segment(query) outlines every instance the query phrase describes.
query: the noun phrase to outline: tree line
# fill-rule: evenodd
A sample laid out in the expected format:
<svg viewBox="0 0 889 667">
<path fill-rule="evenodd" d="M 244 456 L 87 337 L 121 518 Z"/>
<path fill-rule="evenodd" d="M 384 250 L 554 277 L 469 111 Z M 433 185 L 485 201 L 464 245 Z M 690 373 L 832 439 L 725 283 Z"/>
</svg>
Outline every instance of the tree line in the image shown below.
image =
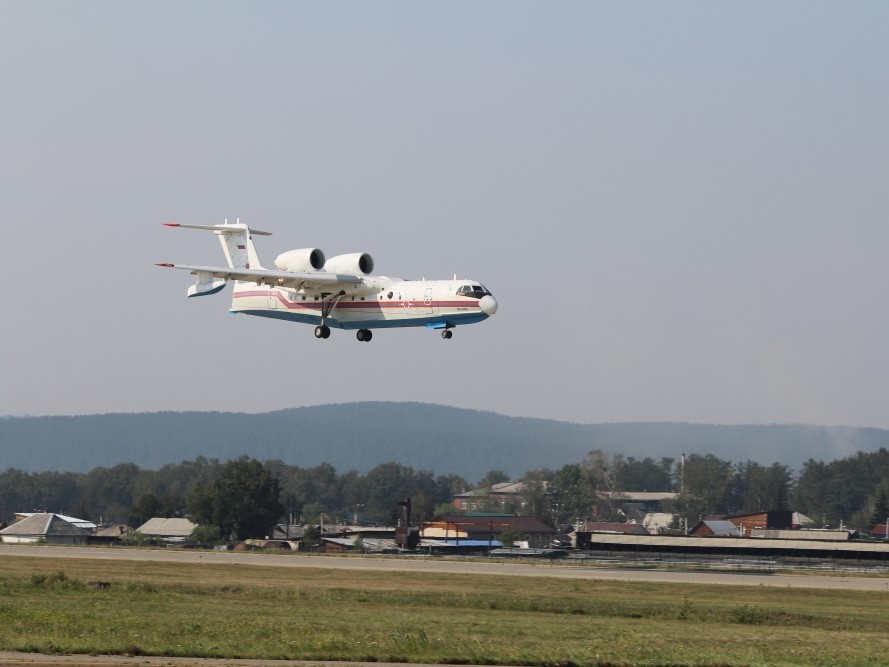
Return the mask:
<svg viewBox="0 0 889 667">
<path fill-rule="evenodd" d="M 137 527 L 154 516 L 181 517 L 195 515 L 212 518 L 214 511 L 224 512 L 224 505 L 247 496 L 274 498 L 278 511 L 274 521 L 317 522 L 323 512 L 331 521 L 393 524 L 398 514 L 397 502 L 406 496 L 412 496 L 415 513 L 424 518 L 432 517 L 437 506 L 449 504 L 454 495 L 469 489 L 468 481 L 456 475 L 440 475 L 392 462 L 379 465 L 362 475 L 353 470 L 340 474 L 329 464 L 303 468 L 275 460 L 262 463 L 246 457 L 223 463 L 216 459 L 198 457 L 193 460 L 164 466 L 157 470 L 141 469 L 133 463 L 95 468 L 87 473 L 50 472 L 30 473 L 11 468 L 0 474 L 0 520 L 9 521 L 17 511 L 47 511 L 73 515 L 96 522 L 123 523 Z"/>
<path fill-rule="evenodd" d="M 262 463 L 246 457 L 227 462 L 199 457 L 150 471 L 131 464 L 95 468 L 87 473 L 40 472 L 28 473 L 11 468 L 0 474 L 0 520 L 10 521 L 15 512 L 47 510 L 105 523 L 125 523 L 136 528 L 153 516 L 188 516 L 198 523 L 215 526 L 222 534 L 243 533 L 244 517 L 262 516 L 267 526 L 277 522 L 317 523 L 323 513 L 327 521 L 393 524 L 399 515 L 398 500 L 410 495 L 416 520 L 424 520 L 453 509 L 453 497 L 472 488 L 485 489 L 510 478 L 503 470 L 491 470 L 473 484 L 457 474 L 439 475 L 393 462 L 378 465 L 362 474 L 352 470 L 340 474 L 329 463 L 306 468 L 273 460 Z M 478 506 L 483 510 L 509 511 L 536 516 L 552 525 L 584 519 L 620 520 L 619 494 L 639 491 L 674 492 L 679 496 L 665 509 L 683 515 L 690 524 L 708 516 L 791 508 L 811 517 L 817 525 L 845 525 L 862 531 L 889 520 L 889 449 L 859 454 L 830 462 L 807 460 L 798 476 L 787 466 L 777 463 L 766 466 L 752 461 L 734 463 L 712 455 L 691 454 L 680 460 L 626 457 L 594 449 L 582 461 L 555 469 L 536 468 L 523 475 L 525 486 L 521 504 Z M 601 492 L 613 500 L 603 503 Z"/>
</svg>

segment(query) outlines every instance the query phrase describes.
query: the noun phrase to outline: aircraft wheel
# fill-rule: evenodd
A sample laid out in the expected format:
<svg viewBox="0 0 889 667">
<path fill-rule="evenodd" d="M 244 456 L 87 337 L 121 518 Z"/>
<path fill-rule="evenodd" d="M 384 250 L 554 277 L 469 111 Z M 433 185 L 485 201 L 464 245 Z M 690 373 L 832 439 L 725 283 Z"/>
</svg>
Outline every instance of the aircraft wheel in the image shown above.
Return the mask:
<svg viewBox="0 0 889 667">
<path fill-rule="evenodd" d="M 325 325 L 320 325 L 315 328 L 314 332 L 316 338 L 323 339 L 327 339 L 330 335 L 330 329 Z"/>
<path fill-rule="evenodd" d="M 364 342 L 368 342 L 372 340 L 373 335 L 371 330 L 367 329 L 366 328 L 365 333 Z"/>
<path fill-rule="evenodd" d="M 446 329 L 442 331 L 441 335 L 443 339 L 451 339 L 453 334 L 453 333 L 450 329 Z"/>
<path fill-rule="evenodd" d="M 364 342 L 369 342 L 372 338 L 372 332 L 367 329 L 359 329 L 356 335 L 358 340 Z"/>
</svg>

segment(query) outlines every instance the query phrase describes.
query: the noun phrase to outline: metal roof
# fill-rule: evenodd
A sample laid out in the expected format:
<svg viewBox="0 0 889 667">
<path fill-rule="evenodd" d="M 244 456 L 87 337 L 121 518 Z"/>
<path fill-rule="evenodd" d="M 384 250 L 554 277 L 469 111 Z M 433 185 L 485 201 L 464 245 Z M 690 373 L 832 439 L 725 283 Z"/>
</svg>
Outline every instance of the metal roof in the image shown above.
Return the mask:
<svg viewBox="0 0 889 667">
<path fill-rule="evenodd" d="M 482 487 L 458 494 L 455 494 L 454 498 L 460 498 L 483 497 L 493 494 L 521 494 L 527 491 L 524 481 L 518 481 L 514 482 L 506 482 L 493 484 L 490 488 Z M 544 482 L 544 489 L 546 488 Z"/>
<path fill-rule="evenodd" d="M 149 520 L 137 528 L 137 532 L 147 535 L 171 538 L 188 538 L 197 526 L 185 518 L 164 518 L 156 517 Z"/>
<path fill-rule="evenodd" d="M 669 528 L 672 523 L 674 517 L 673 513 L 647 513 L 643 520 L 643 524 L 648 531 L 652 533 L 656 533 L 662 529 Z"/>
<path fill-rule="evenodd" d="M 365 552 L 380 552 L 390 550 L 395 550 L 398 548 L 394 539 L 366 537 L 361 537 L 361 543 L 362 547 Z M 323 537 L 322 541 L 326 543 L 330 543 L 349 548 L 355 548 L 359 545 L 356 544 L 357 537 L 347 537 L 343 538 L 333 537 Z"/>
<path fill-rule="evenodd" d="M 604 491 L 599 491 L 598 496 L 605 498 L 612 498 L 616 501 L 633 502 L 651 502 L 668 500 L 672 500 L 678 498 L 679 494 L 675 492 L 651 492 L 629 491 L 618 491 L 614 492 Z"/>
<path fill-rule="evenodd" d="M 98 527 L 94 522 L 70 516 L 56 513 L 55 515 L 65 521 L 88 531 L 94 530 Z M 46 513 L 16 513 L 16 517 L 26 518 L 40 514 L 48 514 Z"/>
<path fill-rule="evenodd" d="M 34 537 L 57 536 L 80 536 L 89 534 L 88 530 L 81 528 L 66 520 L 62 516 L 52 513 L 36 513 L 29 516 L 0 531 L 1 535 Z"/>
<path fill-rule="evenodd" d="M 754 538 L 777 539 L 784 539 L 818 541 L 846 541 L 854 538 L 855 531 L 843 530 L 830 530 L 786 529 L 782 530 L 776 529 L 769 529 L 755 528 L 750 531 L 750 537 Z"/>
<path fill-rule="evenodd" d="M 124 524 L 108 524 L 97 528 L 93 534 L 97 537 L 122 537 L 128 534 L 131 529 Z"/>
<path fill-rule="evenodd" d="M 624 523 L 595 521 L 589 521 L 584 524 L 582 530 L 590 532 L 602 532 L 628 534 L 648 534 L 648 530 L 641 524 L 635 523 Z"/>
<path fill-rule="evenodd" d="M 882 540 L 870 542 L 860 541 L 818 541 L 802 539 L 781 539 L 728 537 L 717 539 L 706 537 L 656 535 L 627 535 L 592 533 L 590 542 L 597 544 L 644 546 L 655 548 L 696 547 L 729 551 L 738 549 L 761 550 L 794 549 L 808 550 L 819 549 L 826 551 L 873 552 L 887 553 L 887 543 Z"/>
<path fill-rule="evenodd" d="M 699 525 L 703 524 L 710 529 L 715 536 L 738 536 L 740 528 L 730 521 L 726 520 L 703 520 Z"/>
</svg>

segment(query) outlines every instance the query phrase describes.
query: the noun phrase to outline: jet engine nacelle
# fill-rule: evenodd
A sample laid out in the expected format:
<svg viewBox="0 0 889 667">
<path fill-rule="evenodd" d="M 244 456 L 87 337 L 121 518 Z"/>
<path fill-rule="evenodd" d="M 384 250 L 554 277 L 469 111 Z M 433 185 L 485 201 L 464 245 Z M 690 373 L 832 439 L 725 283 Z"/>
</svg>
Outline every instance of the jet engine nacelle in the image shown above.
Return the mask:
<svg viewBox="0 0 889 667">
<path fill-rule="evenodd" d="M 354 275 L 368 275 L 373 271 L 374 265 L 374 261 L 371 255 L 367 253 L 350 253 L 336 256 L 328 259 L 324 265 L 324 271 L 331 273 Z"/>
<path fill-rule="evenodd" d="M 276 268 L 282 271 L 301 273 L 319 271 L 323 269 L 326 261 L 324 253 L 320 249 L 312 248 L 307 248 L 303 249 L 297 249 L 285 252 L 277 256 L 274 263 Z"/>
</svg>

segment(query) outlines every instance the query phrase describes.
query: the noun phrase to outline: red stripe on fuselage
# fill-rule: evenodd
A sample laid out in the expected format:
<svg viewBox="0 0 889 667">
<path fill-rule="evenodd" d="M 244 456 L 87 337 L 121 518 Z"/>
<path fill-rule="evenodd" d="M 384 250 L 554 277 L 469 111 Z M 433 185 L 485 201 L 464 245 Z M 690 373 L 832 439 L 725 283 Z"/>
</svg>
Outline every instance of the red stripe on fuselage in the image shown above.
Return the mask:
<svg viewBox="0 0 889 667">
<path fill-rule="evenodd" d="M 401 309 L 406 310 L 410 308 L 479 308 L 479 301 L 474 299 L 466 301 L 407 301 L 403 300 L 383 301 L 341 301 L 337 304 L 336 309 Z M 248 292 L 238 292 L 234 294 L 234 298 L 264 297 L 276 296 L 279 302 L 291 309 L 299 308 L 320 309 L 322 305 L 322 301 L 291 301 L 285 298 L 281 292 L 275 291 L 252 291 Z"/>
</svg>

